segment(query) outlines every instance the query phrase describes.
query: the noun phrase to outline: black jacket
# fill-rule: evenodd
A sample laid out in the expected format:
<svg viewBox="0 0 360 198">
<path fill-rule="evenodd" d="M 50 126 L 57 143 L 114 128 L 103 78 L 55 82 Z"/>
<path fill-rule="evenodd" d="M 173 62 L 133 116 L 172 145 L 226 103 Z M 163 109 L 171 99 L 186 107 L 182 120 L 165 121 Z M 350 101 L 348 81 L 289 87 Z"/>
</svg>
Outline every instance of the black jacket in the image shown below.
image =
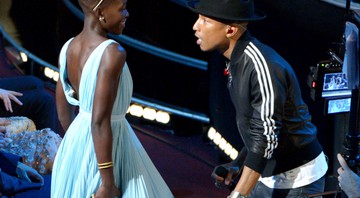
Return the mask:
<svg viewBox="0 0 360 198">
<path fill-rule="evenodd" d="M 317 131 L 316 127 L 311 122 L 311 118 L 307 106 L 302 99 L 300 87 L 295 74 L 290 65 L 277 53 L 271 48 L 263 44 L 253 37 L 246 31 L 243 36 L 238 40 L 232 53 L 230 61 L 227 65 L 229 71 L 228 82 L 228 87 L 232 101 L 236 110 L 236 118 L 238 129 L 248 151 L 244 164 L 250 168 L 262 174 L 263 177 L 273 175 L 290 170 L 304 164 L 318 156 L 323 151 L 316 137 Z"/>
</svg>

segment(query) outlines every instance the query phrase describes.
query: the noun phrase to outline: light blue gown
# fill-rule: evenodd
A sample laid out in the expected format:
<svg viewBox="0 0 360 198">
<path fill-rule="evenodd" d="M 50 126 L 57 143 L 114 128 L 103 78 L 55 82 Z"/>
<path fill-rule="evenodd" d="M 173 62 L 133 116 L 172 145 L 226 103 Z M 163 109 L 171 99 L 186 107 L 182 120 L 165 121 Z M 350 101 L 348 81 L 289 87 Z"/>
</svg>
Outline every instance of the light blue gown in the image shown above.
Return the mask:
<svg viewBox="0 0 360 198">
<path fill-rule="evenodd" d="M 54 162 L 52 175 L 51 194 L 51 198 L 88 198 L 97 191 L 101 183 L 101 178 L 98 169 L 91 131 L 91 115 L 97 78 L 97 74 L 102 55 L 107 46 L 115 41 L 109 39 L 100 44 L 92 53 L 89 57 L 83 69 L 79 89 L 79 101 L 72 97 L 72 89 L 65 79 L 67 79 L 66 66 L 66 53 L 68 46 L 72 39 L 70 39 L 62 48 L 59 59 L 60 66 L 60 78 L 68 102 L 73 105 L 79 106 L 79 113 L 69 127 L 60 146 Z M 125 117 L 128 108 L 131 101 L 133 84 L 130 72 L 127 64 L 125 64 L 119 82 L 119 87 L 112 112 L 111 125 L 113 136 L 113 157 L 115 182 L 123 194 L 123 198 L 170 198 L 174 197 L 166 184 L 144 149 Z"/>
</svg>

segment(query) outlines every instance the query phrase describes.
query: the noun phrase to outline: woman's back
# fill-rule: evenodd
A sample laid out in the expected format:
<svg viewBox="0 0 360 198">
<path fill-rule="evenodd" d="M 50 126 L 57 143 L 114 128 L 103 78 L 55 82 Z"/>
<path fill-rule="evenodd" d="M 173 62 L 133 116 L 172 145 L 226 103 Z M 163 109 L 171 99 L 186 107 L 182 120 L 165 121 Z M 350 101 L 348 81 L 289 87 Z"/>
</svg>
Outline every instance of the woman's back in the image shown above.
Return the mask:
<svg viewBox="0 0 360 198">
<path fill-rule="evenodd" d="M 66 65 L 68 77 L 68 80 L 75 92 L 76 93 L 78 93 L 81 76 L 84 66 L 92 52 L 98 47 L 100 43 L 104 42 L 104 38 L 100 37 L 99 38 L 95 40 L 85 35 L 88 33 L 82 32 L 72 40 L 68 47 L 66 55 Z"/>
</svg>

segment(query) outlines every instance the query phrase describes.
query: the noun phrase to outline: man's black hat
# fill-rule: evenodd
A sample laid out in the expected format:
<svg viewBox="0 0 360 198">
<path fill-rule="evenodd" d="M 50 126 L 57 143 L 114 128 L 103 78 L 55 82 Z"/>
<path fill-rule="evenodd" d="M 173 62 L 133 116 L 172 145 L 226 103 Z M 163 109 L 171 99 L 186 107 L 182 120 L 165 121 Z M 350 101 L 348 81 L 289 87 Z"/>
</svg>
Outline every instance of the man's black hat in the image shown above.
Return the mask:
<svg viewBox="0 0 360 198">
<path fill-rule="evenodd" d="M 266 17 L 266 14 L 258 10 L 255 10 L 254 5 L 254 0 L 195 0 L 191 0 L 187 2 L 189 8 L 196 13 L 221 21 L 234 22 L 255 21 L 260 20 Z"/>
</svg>

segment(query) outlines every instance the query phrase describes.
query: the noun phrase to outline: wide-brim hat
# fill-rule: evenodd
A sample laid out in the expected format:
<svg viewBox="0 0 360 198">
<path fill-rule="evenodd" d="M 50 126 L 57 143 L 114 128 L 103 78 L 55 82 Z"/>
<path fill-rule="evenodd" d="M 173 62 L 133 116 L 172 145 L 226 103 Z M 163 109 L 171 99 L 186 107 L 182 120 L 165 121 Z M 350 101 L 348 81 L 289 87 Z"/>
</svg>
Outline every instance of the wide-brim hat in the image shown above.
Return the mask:
<svg viewBox="0 0 360 198">
<path fill-rule="evenodd" d="M 266 17 L 266 14 L 259 10 L 255 9 L 253 0 L 191 0 L 187 2 L 188 8 L 194 12 L 220 21 L 233 22 L 255 21 L 263 19 Z"/>
</svg>

